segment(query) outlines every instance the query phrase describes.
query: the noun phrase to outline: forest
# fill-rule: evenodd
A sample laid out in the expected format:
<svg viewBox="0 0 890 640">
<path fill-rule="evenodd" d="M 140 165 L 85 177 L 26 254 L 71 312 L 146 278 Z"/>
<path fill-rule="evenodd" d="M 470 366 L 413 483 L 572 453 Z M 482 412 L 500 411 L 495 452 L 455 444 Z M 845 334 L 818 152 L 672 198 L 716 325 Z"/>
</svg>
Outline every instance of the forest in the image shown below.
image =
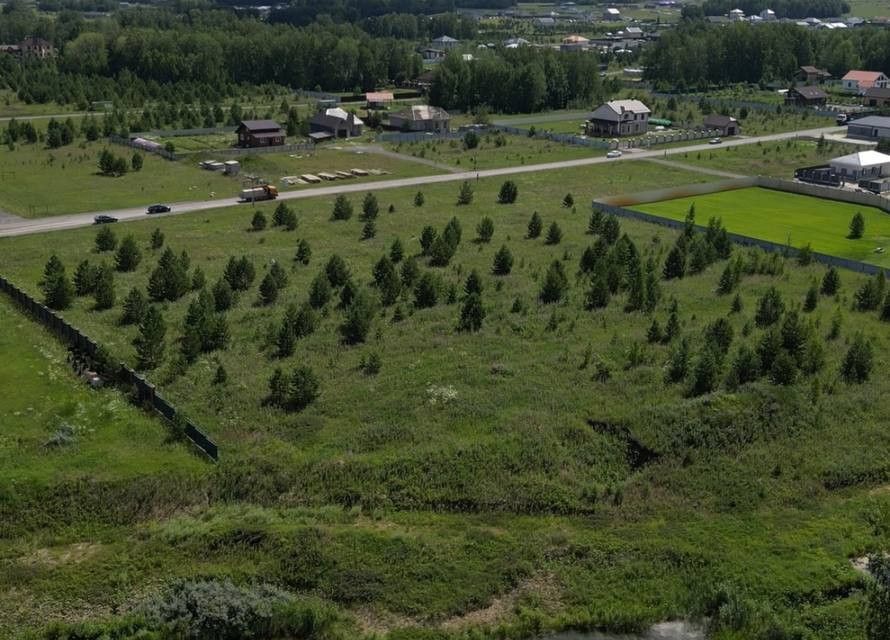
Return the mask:
<svg viewBox="0 0 890 640">
<path fill-rule="evenodd" d="M 890 71 L 890 33 L 882 29 L 830 30 L 811 31 L 790 24 L 752 25 L 747 24 L 711 25 L 701 22 L 685 22 L 677 28 L 665 32 L 660 39 L 644 52 L 646 77 L 662 88 L 688 89 L 737 83 L 758 83 L 772 81 L 791 81 L 801 65 L 813 65 L 826 69 L 838 78 L 851 69 L 862 69 Z"/>
</svg>

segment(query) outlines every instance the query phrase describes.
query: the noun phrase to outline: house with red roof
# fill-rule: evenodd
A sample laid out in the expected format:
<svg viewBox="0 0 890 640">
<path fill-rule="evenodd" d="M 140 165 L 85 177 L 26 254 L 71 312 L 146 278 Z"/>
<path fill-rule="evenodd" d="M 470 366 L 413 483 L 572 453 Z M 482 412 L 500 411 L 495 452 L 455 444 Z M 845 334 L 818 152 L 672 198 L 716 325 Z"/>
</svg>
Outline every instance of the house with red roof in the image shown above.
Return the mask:
<svg viewBox="0 0 890 640">
<path fill-rule="evenodd" d="M 890 80 L 886 75 L 881 72 L 854 70 L 850 70 L 842 79 L 842 87 L 845 92 L 863 95 L 866 90 L 874 87 L 883 88 L 890 86 Z"/>
</svg>

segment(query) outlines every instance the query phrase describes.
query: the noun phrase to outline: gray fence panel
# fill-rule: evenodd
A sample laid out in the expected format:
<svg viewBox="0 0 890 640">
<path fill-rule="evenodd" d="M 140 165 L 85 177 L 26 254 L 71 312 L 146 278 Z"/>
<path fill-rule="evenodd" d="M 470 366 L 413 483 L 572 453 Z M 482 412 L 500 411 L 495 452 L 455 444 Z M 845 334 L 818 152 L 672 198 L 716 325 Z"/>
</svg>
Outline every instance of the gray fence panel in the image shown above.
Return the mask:
<svg viewBox="0 0 890 640">
<path fill-rule="evenodd" d="M 63 318 L 35 300 L 4 277 L 0 276 L 0 290 L 7 294 L 25 310 L 69 345 L 94 357 L 100 346 L 67 322 Z M 174 420 L 178 413 L 175 407 L 155 393 L 155 388 L 133 370 L 121 363 L 118 381 L 126 385 L 135 386 L 138 398 L 142 402 L 148 402 L 156 411 L 169 420 Z M 186 421 L 184 433 L 191 442 L 216 462 L 219 454 L 217 445 L 190 421 Z"/>
</svg>

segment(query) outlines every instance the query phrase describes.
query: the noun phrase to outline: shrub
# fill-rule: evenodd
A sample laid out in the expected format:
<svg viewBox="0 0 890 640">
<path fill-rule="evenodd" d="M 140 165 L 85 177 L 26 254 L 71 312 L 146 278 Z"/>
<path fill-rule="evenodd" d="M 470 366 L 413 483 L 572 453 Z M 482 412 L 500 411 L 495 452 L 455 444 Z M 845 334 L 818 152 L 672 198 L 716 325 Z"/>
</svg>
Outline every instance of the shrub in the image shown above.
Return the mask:
<svg viewBox="0 0 890 640">
<path fill-rule="evenodd" d="M 550 224 L 545 240 L 545 243 L 549 245 L 555 245 L 560 243 L 563 235 L 561 229 L 555 221 Z"/>
<path fill-rule="evenodd" d="M 542 231 L 543 223 L 541 218 L 537 211 L 535 211 L 530 218 L 527 229 L 527 237 L 530 239 L 534 239 L 539 237 Z"/>
<path fill-rule="evenodd" d="M 375 237 L 377 232 L 375 220 L 372 218 L 368 218 L 364 224 L 362 229 L 361 238 L 362 240 L 366 240 L 371 239 Z"/>
<path fill-rule="evenodd" d="M 364 197 L 362 205 L 362 220 L 374 220 L 378 216 L 379 210 L 379 206 L 375 193 L 369 192 Z"/>
<path fill-rule="evenodd" d="M 242 256 L 239 260 L 231 256 L 224 270 L 224 279 L 226 279 L 233 291 L 245 291 L 250 288 L 255 277 L 255 269 L 252 263 L 246 256 Z"/>
<path fill-rule="evenodd" d="M 141 252 L 133 236 L 128 234 L 121 243 L 117 251 L 115 258 L 116 270 L 123 272 L 130 272 L 135 270 L 141 261 Z"/>
<path fill-rule="evenodd" d="M 267 226 L 267 220 L 265 216 L 262 211 L 258 210 L 254 213 L 251 223 L 251 227 L 252 231 L 257 232 L 264 230 Z"/>
<path fill-rule="evenodd" d="M 429 251 L 430 260 L 429 263 L 431 266 L 442 267 L 447 266 L 453 256 L 455 251 L 455 247 L 449 243 L 444 236 L 438 236 L 434 241 Z"/>
<path fill-rule="evenodd" d="M 767 327 L 777 322 L 784 312 L 785 306 L 780 293 L 775 287 L 771 287 L 758 301 L 755 317 L 755 321 L 758 327 Z"/>
<path fill-rule="evenodd" d="M 420 309 L 432 307 L 437 304 L 441 287 L 441 282 L 432 272 L 424 272 L 418 279 L 414 289 L 415 306 Z"/>
<path fill-rule="evenodd" d="M 565 208 L 570 208 L 574 206 L 574 199 L 572 193 L 567 193 L 564 197 L 562 201 L 562 206 Z"/>
<path fill-rule="evenodd" d="M 133 287 L 128 294 L 123 303 L 123 310 L 119 322 L 120 324 L 125 325 L 140 324 L 147 308 L 148 302 L 141 290 L 135 287 Z"/>
<path fill-rule="evenodd" d="M 377 375 L 380 371 L 382 367 L 382 363 L 381 358 L 378 352 L 372 351 L 367 356 L 363 356 L 360 365 L 360 369 L 367 375 Z"/>
<path fill-rule="evenodd" d="M 95 243 L 96 251 L 100 253 L 114 250 L 117 246 L 117 239 L 113 231 L 110 226 L 104 225 L 98 232 L 95 239 Z"/>
<path fill-rule="evenodd" d="M 841 375 L 844 380 L 849 383 L 863 383 L 869 379 L 873 365 L 873 350 L 871 342 L 864 337 L 861 333 L 857 333 L 852 342 L 845 356 L 841 366 Z"/>
<path fill-rule="evenodd" d="M 151 249 L 155 250 L 159 249 L 163 246 L 165 239 L 163 232 L 157 227 L 152 233 L 150 239 L 150 245 Z"/>
<path fill-rule="evenodd" d="M 484 216 L 477 225 L 476 228 L 477 237 L 480 242 L 486 243 L 490 242 L 494 232 L 494 225 L 493 221 L 489 216 Z"/>
<path fill-rule="evenodd" d="M 234 293 L 230 285 L 226 279 L 222 278 L 214 285 L 212 292 L 214 303 L 214 307 L 216 311 L 221 312 L 230 309 L 234 301 Z"/>
<path fill-rule="evenodd" d="M 607 307 L 609 303 L 611 295 L 606 279 L 602 274 L 592 281 L 585 295 L 585 307 L 588 311 Z"/>
<path fill-rule="evenodd" d="M 806 312 L 811 312 L 815 310 L 818 305 L 819 297 L 819 292 L 816 286 L 812 285 L 808 290 L 804 301 L 803 310 Z"/>
<path fill-rule="evenodd" d="M 425 198 L 424 194 L 420 191 L 415 194 L 414 201 L 414 206 L 419 208 L 423 206 L 425 202 Z"/>
<path fill-rule="evenodd" d="M 840 285 L 840 279 L 838 270 L 833 266 L 828 269 L 823 277 L 821 284 L 820 291 L 823 295 L 830 296 L 834 295 L 838 292 Z"/>
<path fill-rule="evenodd" d="M 312 252 L 309 244 L 307 240 L 301 239 L 298 244 L 295 259 L 299 264 L 308 265 L 311 259 Z"/>
<path fill-rule="evenodd" d="M 472 187 L 468 181 L 464 181 L 460 188 L 458 197 L 457 201 L 457 205 L 462 206 L 468 205 L 472 203 L 474 195 Z"/>
<path fill-rule="evenodd" d="M 260 299 L 262 304 L 267 305 L 273 304 L 278 298 L 280 288 L 278 282 L 271 272 L 268 272 L 261 282 L 259 289 Z"/>
<path fill-rule="evenodd" d="M 464 136 L 463 142 L 464 146 L 467 150 L 471 150 L 477 148 L 479 144 L 479 138 L 478 134 L 474 131 L 468 131 Z"/>
<path fill-rule="evenodd" d="M 310 285 L 309 295 L 308 299 L 311 306 L 316 309 L 324 307 L 330 300 L 332 294 L 331 289 L 330 282 L 327 276 L 324 272 L 319 272 Z"/>
<path fill-rule="evenodd" d="M 770 380 L 773 384 L 786 386 L 794 383 L 797 377 L 797 364 L 795 359 L 787 350 L 781 349 L 774 359 L 769 374 Z"/>
<path fill-rule="evenodd" d="M 851 239 L 860 239 L 863 237 L 865 229 L 865 219 L 861 212 L 857 211 L 853 216 L 850 222 L 848 238 Z"/>
<path fill-rule="evenodd" d="M 346 344 L 355 344 L 364 342 L 371 328 L 377 309 L 377 303 L 367 291 L 358 291 L 346 310 L 344 321 L 340 326 L 340 333 L 343 340 Z"/>
<path fill-rule="evenodd" d="M 422 255 L 428 255 L 433 244 L 438 237 L 438 232 L 433 227 L 428 225 L 423 228 L 420 237 L 420 242 L 422 253 Z"/>
<path fill-rule="evenodd" d="M 349 220 L 353 214 L 353 209 L 352 204 L 346 196 L 341 194 L 336 197 L 332 212 L 332 220 Z"/>
<path fill-rule="evenodd" d="M 508 180 L 503 183 L 500 188 L 498 198 L 498 202 L 501 204 L 514 204 L 518 196 L 518 188 L 515 182 Z"/>
<path fill-rule="evenodd" d="M 467 296 L 461 309 L 458 327 L 459 331 L 465 331 L 474 332 L 480 330 L 485 316 L 485 312 L 482 304 L 480 292 L 472 292 Z"/>
<path fill-rule="evenodd" d="M 539 296 L 540 300 L 545 304 L 558 302 L 565 296 L 568 290 L 569 286 L 568 280 L 561 262 L 557 261 L 553 261 L 547 271 Z"/>
<path fill-rule="evenodd" d="M 404 261 L 403 261 L 400 273 L 403 287 L 407 289 L 412 288 L 420 276 L 420 268 L 417 261 L 414 257 L 411 257 Z"/>
<path fill-rule="evenodd" d="M 495 254 L 493 262 L 493 273 L 496 275 L 507 275 L 511 272 L 513 264 L 513 258 L 512 254 L 505 244 Z"/>
<path fill-rule="evenodd" d="M 345 261 L 338 255 L 334 254 L 329 259 L 325 266 L 325 272 L 332 287 L 338 287 L 344 285 L 351 277 L 350 271 Z"/>
<path fill-rule="evenodd" d="M 395 238 L 390 246 L 389 257 L 393 264 L 397 264 L 403 259 L 404 255 L 404 248 L 399 238 Z"/>
</svg>

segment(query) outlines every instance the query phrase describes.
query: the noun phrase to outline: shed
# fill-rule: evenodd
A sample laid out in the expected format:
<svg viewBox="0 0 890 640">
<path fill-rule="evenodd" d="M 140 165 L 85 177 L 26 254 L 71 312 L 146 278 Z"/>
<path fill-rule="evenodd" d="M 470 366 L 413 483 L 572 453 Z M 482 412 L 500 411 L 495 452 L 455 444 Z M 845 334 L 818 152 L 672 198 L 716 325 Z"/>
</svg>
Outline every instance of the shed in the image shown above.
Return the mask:
<svg viewBox="0 0 890 640">
<path fill-rule="evenodd" d="M 864 139 L 869 140 L 876 140 L 890 138 L 890 117 L 874 116 L 870 116 L 848 122 L 847 137 Z"/>
<path fill-rule="evenodd" d="M 703 124 L 706 129 L 711 129 L 718 130 L 722 136 L 732 136 L 740 134 L 740 126 L 736 118 L 727 115 L 715 114 L 710 114 L 704 119 Z"/>
</svg>

